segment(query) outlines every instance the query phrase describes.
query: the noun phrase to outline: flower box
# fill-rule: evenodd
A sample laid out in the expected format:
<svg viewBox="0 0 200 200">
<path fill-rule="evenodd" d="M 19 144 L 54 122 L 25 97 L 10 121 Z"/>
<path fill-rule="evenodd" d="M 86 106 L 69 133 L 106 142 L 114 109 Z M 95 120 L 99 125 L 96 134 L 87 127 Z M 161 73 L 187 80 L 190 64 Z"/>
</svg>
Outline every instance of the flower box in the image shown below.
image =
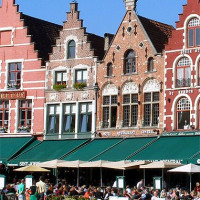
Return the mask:
<svg viewBox="0 0 200 200">
<path fill-rule="evenodd" d="M 73 88 L 78 90 L 82 90 L 83 88 L 87 86 L 87 84 L 83 82 L 84 83 L 80 83 L 76 82 L 78 83 L 74 83 Z"/>
</svg>

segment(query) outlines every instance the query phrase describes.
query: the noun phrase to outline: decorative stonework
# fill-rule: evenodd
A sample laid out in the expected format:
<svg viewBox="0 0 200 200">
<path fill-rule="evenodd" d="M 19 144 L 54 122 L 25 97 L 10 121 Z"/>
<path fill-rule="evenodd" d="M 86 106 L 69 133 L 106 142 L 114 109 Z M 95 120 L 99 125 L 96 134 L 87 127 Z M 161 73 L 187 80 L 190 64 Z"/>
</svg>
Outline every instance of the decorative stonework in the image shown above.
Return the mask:
<svg viewBox="0 0 200 200">
<path fill-rule="evenodd" d="M 156 79 L 152 79 L 152 80 L 147 81 L 143 89 L 144 94 L 146 92 L 159 92 L 160 90 L 160 84 Z"/>
<path fill-rule="evenodd" d="M 58 94 L 54 93 L 53 93 L 49 95 L 49 100 L 52 101 L 58 101 Z"/>
<path fill-rule="evenodd" d="M 89 92 L 85 91 L 86 92 L 82 92 L 81 96 L 83 100 L 85 100 L 89 99 L 89 95 L 90 97 Z"/>
<path fill-rule="evenodd" d="M 139 89 L 138 90 L 138 85 L 136 83 L 132 82 L 129 82 L 125 84 L 122 90 L 122 94 L 127 94 L 138 93 Z"/>
<path fill-rule="evenodd" d="M 74 95 L 71 91 L 70 93 L 68 92 L 65 93 L 66 99 L 67 100 L 72 100 Z"/>
<path fill-rule="evenodd" d="M 113 84 L 109 84 L 105 86 L 102 93 L 104 96 L 107 95 L 117 95 L 118 94 L 118 90 L 116 86 Z"/>
</svg>

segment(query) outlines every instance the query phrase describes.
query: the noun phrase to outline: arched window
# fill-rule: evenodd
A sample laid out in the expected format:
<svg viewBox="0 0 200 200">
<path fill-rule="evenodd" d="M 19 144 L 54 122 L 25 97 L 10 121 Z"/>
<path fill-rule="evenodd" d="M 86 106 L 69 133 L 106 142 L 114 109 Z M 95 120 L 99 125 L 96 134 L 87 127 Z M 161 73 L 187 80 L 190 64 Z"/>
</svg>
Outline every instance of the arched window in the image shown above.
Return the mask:
<svg viewBox="0 0 200 200">
<path fill-rule="evenodd" d="M 191 47 L 200 46 L 200 20 L 197 18 L 193 18 L 189 21 L 188 26 L 188 47 Z"/>
<path fill-rule="evenodd" d="M 125 61 L 124 66 L 125 64 L 124 69 L 124 74 L 126 74 L 135 73 L 136 71 L 136 62 L 135 55 L 135 51 L 131 50 L 129 50 L 125 55 Z"/>
<path fill-rule="evenodd" d="M 178 101 L 177 106 L 177 129 L 190 129 L 190 103 L 188 99 L 184 97 L 185 98 L 182 98 Z"/>
<path fill-rule="evenodd" d="M 182 58 L 181 58 L 177 64 L 176 69 L 176 87 L 189 87 L 191 83 L 191 69 L 190 67 L 191 63 L 189 59 L 190 58 L 184 57 Z"/>
<path fill-rule="evenodd" d="M 113 72 L 113 67 L 112 63 L 109 63 L 107 66 L 107 76 L 112 76 Z"/>
<path fill-rule="evenodd" d="M 67 51 L 67 57 L 68 59 L 72 59 L 75 58 L 75 48 L 76 50 L 75 45 L 76 47 L 75 42 L 76 41 L 72 40 L 70 42 L 69 40 Z"/>
<path fill-rule="evenodd" d="M 147 69 L 148 72 L 153 72 L 154 68 L 154 62 L 152 57 L 151 56 L 148 60 Z"/>
</svg>

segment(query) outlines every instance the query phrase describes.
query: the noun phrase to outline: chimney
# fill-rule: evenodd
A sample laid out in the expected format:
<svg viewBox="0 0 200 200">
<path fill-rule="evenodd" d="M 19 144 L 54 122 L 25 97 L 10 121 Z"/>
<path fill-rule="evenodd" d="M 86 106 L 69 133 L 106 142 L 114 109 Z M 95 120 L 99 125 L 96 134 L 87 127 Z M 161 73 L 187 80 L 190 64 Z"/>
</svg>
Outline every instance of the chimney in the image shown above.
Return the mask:
<svg viewBox="0 0 200 200">
<path fill-rule="evenodd" d="M 78 4 L 79 3 L 74 2 L 70 3 L 70 12 L 72 13 L 73 11 L 73 13 L 77 11 L 78 11 Z"/>
<path fill-rule="evenodd" d="M 125 6 L 127 11 L 130 10 L 134 10 L 135 12 L 136 8 L 137 0 L 124 0 Z"/>
</svg>

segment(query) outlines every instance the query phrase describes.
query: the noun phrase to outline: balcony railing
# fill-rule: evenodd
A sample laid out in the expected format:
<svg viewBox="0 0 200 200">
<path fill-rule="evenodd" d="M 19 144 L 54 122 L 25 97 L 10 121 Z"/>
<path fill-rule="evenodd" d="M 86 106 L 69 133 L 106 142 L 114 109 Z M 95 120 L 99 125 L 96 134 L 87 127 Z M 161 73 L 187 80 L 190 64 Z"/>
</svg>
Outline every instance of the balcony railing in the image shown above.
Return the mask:
<svg viewBox="0 0 200 200">
<path fill-rule="evenodd" d="M 176 79 L 176 86 L 177 88 L 184 87 L 190 87 L 191 83 L 191 79 L 189 78 L 187 79 Z"/>
</svg>

